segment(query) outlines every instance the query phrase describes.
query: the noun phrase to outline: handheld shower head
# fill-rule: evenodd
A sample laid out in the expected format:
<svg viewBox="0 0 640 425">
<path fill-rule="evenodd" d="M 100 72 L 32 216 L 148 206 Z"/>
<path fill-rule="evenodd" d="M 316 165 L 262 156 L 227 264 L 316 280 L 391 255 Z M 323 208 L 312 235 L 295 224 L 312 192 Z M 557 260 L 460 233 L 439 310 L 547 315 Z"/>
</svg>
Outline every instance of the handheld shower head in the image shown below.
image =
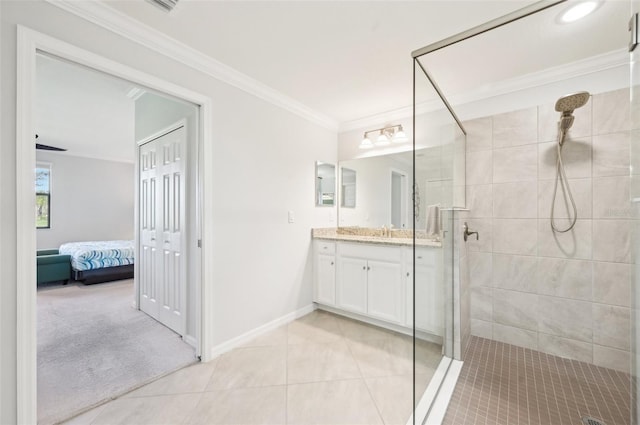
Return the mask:
<svg viewBox="0 0 640 425">
<path fill-rule="evenodd" d="M 562 132 L 566 132 L 572 125 L 574 120 L 573 111 L 583 106 L 588 102 L 590 95 L 587 91 L 583 91 L 572 94 L 566 95 L 558 99 L 555 105 L 555 110 L 562 113 L 559 124 L 559 127 Z"/>
<path fill-rule="evenodd" d="M 555 110 L 564 114 L 571 114 L 574 110 L 579 108 L 583 106 L 588 102 L 590 95 L 588 92 L 584 91 L 572 94 L 566 95 L 557 100 L 555 106 Z"/>
</svg>

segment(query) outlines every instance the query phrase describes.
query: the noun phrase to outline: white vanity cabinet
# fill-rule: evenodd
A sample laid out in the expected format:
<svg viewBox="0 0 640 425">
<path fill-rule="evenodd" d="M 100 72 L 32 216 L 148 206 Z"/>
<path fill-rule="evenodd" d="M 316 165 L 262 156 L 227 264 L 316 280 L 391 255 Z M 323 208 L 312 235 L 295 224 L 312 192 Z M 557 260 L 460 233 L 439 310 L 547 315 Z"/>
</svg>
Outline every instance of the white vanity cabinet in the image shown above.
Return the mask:
<svg viewBox="0 0 640 425">
<path fill-rule="evenodd" d="M 444 289 L 442 285 L 441 266 L 441 260 L 442 250 L 426 247 L 417 247 L 415 257 L 415 277 L 416 329 L 434 335 L 443 336 L 444 326 Z M 413 307 L 414 303 L 413 282 L 413 250 L 409 247 L 404 249 L 407 268 L 405 275 L 406 279 L 407 309 L 406 322 L 407 326 L 413 326 Z"/>
<path fill-rule="evenodd" d="M 397 324 L 404 324 L 404 290 L 402 278 L 402 247 L 396 247 L 362 244 L 339 243 L 337 247 L 337 271 L 336 282 L 337 294 L 336 303 L 339 308 Z"/>
<path fill-rule="evenodd" d="M 344 313 L 383 326 L 388 323 L 390 328 L 398 330 L 413 328 L 413 250 L 411 246 L 390 245 L 367 243 L 358 243 L 317 239 L 314 242 L 314 301 L 332 311 Z M 437 336 L 443 336 L 444 290 L 441 277 L 441 262 L 442 250 L 438 247 L 418 247 L 416 253 L 416 302 L 418 306 L 416 318 L 416 329 Z"/>
<path fill-rule="evenodd" d="M 330 306 L 335 306 L 336 296 L 336 258 L 335 254 L 336 250 L 336 242 L 317 240 L 314 243 L 314 301 L 318 303 Z"/>
</svg>

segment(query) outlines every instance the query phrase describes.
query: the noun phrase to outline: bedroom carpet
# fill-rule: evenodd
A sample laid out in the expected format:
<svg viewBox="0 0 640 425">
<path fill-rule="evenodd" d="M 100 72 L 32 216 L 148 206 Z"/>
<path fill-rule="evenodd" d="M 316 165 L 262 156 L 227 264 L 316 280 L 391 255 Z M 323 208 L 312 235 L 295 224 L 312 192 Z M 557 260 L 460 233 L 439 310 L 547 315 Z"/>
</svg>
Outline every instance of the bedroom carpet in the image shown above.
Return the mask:
<svg viewBox="0 0 640 425">
<path fill-rule="evenodd" d="M 39 287 L 37 297 L 38 337 L 38 424 L 54 424 L 73 415 L 196 361 L 194 350 L 175 333 L 132 306 L 133 292 L 133 279 L 85 286 L 79 283 L 75 284 Z"/>
</svg>

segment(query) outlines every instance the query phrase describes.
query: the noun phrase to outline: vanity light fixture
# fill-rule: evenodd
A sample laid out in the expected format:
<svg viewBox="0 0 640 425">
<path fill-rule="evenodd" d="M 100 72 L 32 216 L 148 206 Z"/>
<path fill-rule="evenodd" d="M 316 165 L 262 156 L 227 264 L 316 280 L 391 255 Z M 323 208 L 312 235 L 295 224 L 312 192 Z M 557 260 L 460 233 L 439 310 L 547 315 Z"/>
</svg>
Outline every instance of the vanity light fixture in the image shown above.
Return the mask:
<svg viewBox="0 0 640 425">
<path fill-rule="evenodd" d="M 561 23 L 569 23 L 574 22 L 588 15 L 596 10 L 600 5 L 601 1 L 597 0 L 592 0 L 588 1 L 583 1 L 576 4 L 567 9 L 561 14 L 560 19 Z"/>
<path fill-rule="evenodd" d="M 403 129 L 402 125 L 390 125 L 382 128 L 366 131 L 363 139 L 359 146 L 360 149 L 369 149 L 375 147 L 389 146 L 392 143 L 405 143 L 408 139 Z M 379 135 L 374 143 L 368 136 L 368 133 L 379 132 Z"/>
</svg>

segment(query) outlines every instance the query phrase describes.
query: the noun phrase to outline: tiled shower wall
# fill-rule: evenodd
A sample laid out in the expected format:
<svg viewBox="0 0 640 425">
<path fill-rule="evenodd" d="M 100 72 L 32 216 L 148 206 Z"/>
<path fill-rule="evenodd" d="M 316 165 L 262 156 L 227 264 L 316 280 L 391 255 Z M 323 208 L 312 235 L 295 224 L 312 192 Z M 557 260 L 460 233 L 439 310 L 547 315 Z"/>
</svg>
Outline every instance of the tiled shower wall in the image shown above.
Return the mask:
<svg viewBox="0 0 640 425">
<path fill-rule="evenodd" d="M 468 220 L 470 229 L 479 232 L 481 238 L 468 241 L 471 305 L 471 334 L 628 372 L 630 361 L 630 228 L 633 211 L 629 201 L 629 90 L 592 95 L 587 105 L 575 111 L 575 121 L 562 151 L 566 170 L 578 209 L 578 220 L 573 230 L 565 233 L 552 233 L 549 220 L 556 162 L 557 113 L 554 109 L 555 99 L 544 105 L 469 121 L 464 124 L 468 132 L 466 165 Z M 567 209 L 560 189 L 555 215 L 560 226 L 567 226 Z"/>
</svg>

